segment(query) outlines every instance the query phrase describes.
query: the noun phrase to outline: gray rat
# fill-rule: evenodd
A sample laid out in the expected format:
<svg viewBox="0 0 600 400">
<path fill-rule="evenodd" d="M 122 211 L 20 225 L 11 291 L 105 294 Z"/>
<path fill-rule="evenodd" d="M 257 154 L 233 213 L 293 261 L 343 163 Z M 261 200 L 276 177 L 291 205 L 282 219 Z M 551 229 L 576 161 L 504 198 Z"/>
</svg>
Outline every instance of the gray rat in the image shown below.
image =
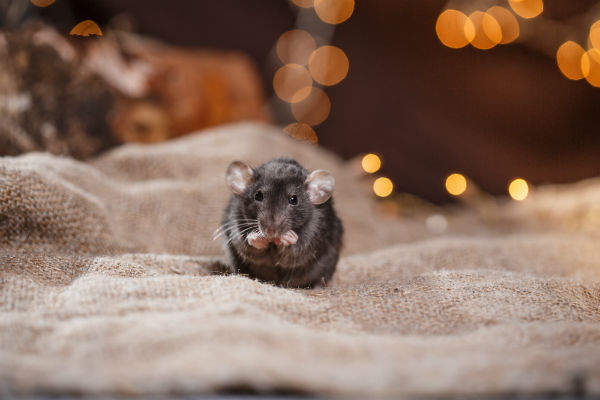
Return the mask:
<svg viewBox="0 0 600 400">
<path fill-rule="evenodd" d="M 331 196 L 335 186 L 333 175 L 324 170 L 316 170 L 310 173 L 292 158 L 276 158 L 254 169 L 240 161 L 231 162 L 226 173 L 226 181 L 233 194 L 225 211 L 221 226 L 215 236 L 224 236 L 231 272 L 245 274 L 251 277 L 282 286 L 307 288 L 327 283 L 334 273 L 339 256 L 343 233 L 342 223 L 335 213 Z"/>
</svg>

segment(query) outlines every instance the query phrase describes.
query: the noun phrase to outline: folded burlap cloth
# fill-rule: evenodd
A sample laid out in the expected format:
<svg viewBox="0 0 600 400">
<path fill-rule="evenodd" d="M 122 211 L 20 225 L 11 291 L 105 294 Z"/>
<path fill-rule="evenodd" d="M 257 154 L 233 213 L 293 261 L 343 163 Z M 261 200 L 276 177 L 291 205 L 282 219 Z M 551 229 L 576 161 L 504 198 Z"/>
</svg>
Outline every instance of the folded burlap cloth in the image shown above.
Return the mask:
<svg viewBox="0 0 600 400">
<path fill-rule="evenodd" d="M 422 238 L 414 223 L 377 217 L 373 196 L 348 165 L 322 149 L 294 142 L 270 127 L 253 123 L 222 127 L 159 145 L 127 145 L 88 163 L 37 153 L 0 160 L 0 393 L 158 394 L 204 393 L 222 390 L 285 391 L 334 396 L 395 397 L 405 395 L 496 395 L 522 393 L 600 393 L 600 244 L 598 235 L 580 230 L 518 231 L 508 234 L 446 236 Z M 345 250 L 331 286 L 315 290 L 284 289 L 238 276 L 210 275 L 222 245 L 211 240 L 229 195 L 223 178 L 227 163 L 237 158 L 256 164 L 281 155 L 293 156 L 310 169 L 325 168 L 337 177 L 335 205 L 346 227 Z M 523 214 L 552 216 L 551 195 L 538 209 Z M 568 194 L 575 202 L 583 196 Z M 535 209 L 535 195 L 528 204 Z"/>
</svg>

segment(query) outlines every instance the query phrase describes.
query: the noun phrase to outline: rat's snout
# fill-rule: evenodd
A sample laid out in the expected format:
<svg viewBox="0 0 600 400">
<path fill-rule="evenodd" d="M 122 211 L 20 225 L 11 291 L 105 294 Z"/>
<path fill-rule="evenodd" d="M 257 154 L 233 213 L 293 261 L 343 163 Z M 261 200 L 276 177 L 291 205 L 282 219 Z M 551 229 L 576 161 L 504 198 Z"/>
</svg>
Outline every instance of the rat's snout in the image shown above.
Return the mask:
<svg viewBox="0 0 600 400">
<path fill-rule="evenodd" d="M 278 216 L 267 216 L 264 218 L 259 218 L 259 225 L 262 232 L 268 239 L 272 239 L 277 238 L 283 234 L 287 230 L 285 224 L 285 217 L 280 215 Z"/>
</svg>

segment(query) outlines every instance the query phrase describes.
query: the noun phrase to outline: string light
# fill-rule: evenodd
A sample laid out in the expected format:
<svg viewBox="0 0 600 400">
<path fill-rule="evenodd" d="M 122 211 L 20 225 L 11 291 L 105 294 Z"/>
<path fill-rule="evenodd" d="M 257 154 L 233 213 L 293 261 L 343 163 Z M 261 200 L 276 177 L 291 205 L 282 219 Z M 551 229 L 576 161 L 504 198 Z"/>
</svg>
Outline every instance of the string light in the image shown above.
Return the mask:
<svg viewBox="0 0 600 400">
<path fill-rule="evenodd" d="M 349 66 L 349 62 L 347 57 L 343 50 L 335 46 L 327 45 L 326 46 L 322 46 L 311 53 L 309 61 L 309 69 L 312 76 L 315 81 L 323 85 L 330 86 L 337 84 L 345 78 L 348 72 Z"/>
<path fill-rule="evenodd" d="M 278 40 L 276 46 L 276 51 L 279 58 L 284 64 L 290 64 L 307 65 L 310 56 L 316 48 L 316 43 L 311 34 L 303 30 L 295 29 L 283 33 Z"/>
<path fill-rule="evenodd" d="M 499 6 L 494 6 L 486 10 L 488 14 L 495 18 L 499 25 L 501 29 L 501 37 L 500 44 L 507 44 L 512 42 L 519 37 L 520 31 L 519 23 L 515 16 L 507 9 L 503 7 Z"/>
<path fill-rule="evenodd" d="M 465 177 L 461 174 L 457 173 L 453 173 L 447 177 L 445 181 L 445 187 L 448 193 L 454 196 L 458 196 L 462 194 L 466 191 L 467 187 L 467 181 Z"/>
<path fill-rule="evenodd" d="M 313 87 L 308 96 L 301 101 L 292 103 L 291 108 L 292 113 L 297 120 L 298 121 L 306 123 L 312 126 L 316 126 L 326 120 L 330 112 L 331 104 L 328 96 L 322 89 Z"/>
<path fill-rule="evenodd" d="M 313 86 L 313 81 L 322 86 L 330 86 L 339 83 L 347 76 L 349 68 L 348 58 L 342 49 L 329 45 L 329 40 L 335 29 L 332 25 L 340 24 L 348 19 L 354 11 L 355 4 L 354 0 L 290 0 L 293 4 L 299 7 L 296 29 L 285 32 L 278 38 L 274 49 L 280 61 L 284 64 L 273 75 L 273 89 L 278 98 L 290 104 L 291 113 L 297 121 L 286 126 L 283 131 L 291 137 L 314 144 L 318 143 L 318 136 L 312 127 L 318 125 L 327 119 L 331 110 L 331 101 L 322 88 Z M 324 27 L 312 17 L 308 17 L 313 11 L 322 22 L 331 26 Z M 321 47 L 317 48 L 315 36 L 318 36 Z"/>
<path fill-rule="evenodd" d="M 90 20 L 84 20 L 76 25 L 72 28 L 69 34 L 71 35 L 82 36 L 86 37 L 92 35 L 101 36 L 104 34 L 100 28 L 94 21 Z"/>
<path fill-rule="evenodd" d="M 354 0 L 314 0 L 314 8 L 319 18 L 324 22 L 331 24 L 339 24 L 350 18 L 354 9 Z"/>
<path fill-rule="evenodd" d="M 509 4 L 512 9 L 515 13 L 521 17 L 526 19 L 530 19 L 535 17 L 542 13 L 544 9 L 543 0 L 509 0 Z"/>
<path fill-rule="evenodd" d="M 559 69 L 568 79 L 575 80 L 579 80 L 585 78 L 582 69 L 582 56 L 584 55 L 585 51 L 580 45 L 572 41 L 567 41 L 561 45 L 557 51 L 556 58 Z"/>
<path fill-rule="evenodd" d="M 374 181 L 373 186 L 373 190 L 376 195 L 380 197 L 386 197 L 390 195 L 393 191 L 393 183 L 389 178 L 385 177 L 379 177 Z"/>
<path fill-rule="evenodd" d="M 527 198 L 529 190 L 527 182 L 521 178 L 517 178 L 510 182 L 508 189 L 508 192 L 511 198 L 518 201 L 521 201 Z"/>
<path fill-rule="evenodd" d="M 600 64 L 594 55 L 595 49 L 591 49 L 584 53 L 581 58 L 581 70 L 587 82 L 591 85 L 595 87 L 600 87 Z"/>
<path fill-rule="evenodd" d="M 368 153 L 370 154 L 367 154 L 362 158 L 361 165 L 364 171 L 371 174 L 377 172 L 381 167 L 382 163 L 380 157 L 377 155 L 372 153 Z"/>
<path fill-rule="evenodd" d="M 470 43 L 473 47 L 484 50 L 490 49 L 498 44 L 502 39 L 502 31 L 498 22 L 493 16 L 485 12 L 479 11 L 474 11 L 469 17 L 475 29 L 475 35 Z"/>
<path fill-rule="evenodd" d="M 273 87 L 278 97 L 287 102 L 293 103 L 301 101 L 309 96 L 312 86 L 312 79 L 309 72 L 304 66 L 297 64 L 287 64 L 278 69 L 273 78 Z"/>
<path fill-rule="evenodd" d="M 593 48 L 599 52 L 600 52 L 600 20 L 596 21 L 591 25 L 588 38 L 589 42 L 589 47 Z"/>
<path fill-rule="evenodd" d="M 448 9 L 441 13 L 436 22 L 436 33 L 439 39 L 445 46 L 456 49 L 461 48 L 469 44 L 475 36 L 475 28 L 471 20 L 463 13 L 457 10 L 452 9 Z"/>
</svg>

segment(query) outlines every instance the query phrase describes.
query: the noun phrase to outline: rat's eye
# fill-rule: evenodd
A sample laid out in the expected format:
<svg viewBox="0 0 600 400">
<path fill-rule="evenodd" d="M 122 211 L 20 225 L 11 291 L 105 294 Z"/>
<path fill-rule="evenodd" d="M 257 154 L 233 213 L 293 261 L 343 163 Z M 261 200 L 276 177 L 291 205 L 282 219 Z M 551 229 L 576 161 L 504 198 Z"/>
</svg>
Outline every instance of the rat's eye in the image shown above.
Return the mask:
<svg viewBox="0 0 600 400">
<path fill-rule="evenodd" d="M 292 205 L 297 205 L 298 203 L 298 201 L 297 196 L 293 195 L 289 198 L 289 203 Z"/>
<path fill-rule="evenodd" d="M 262 202 L 263 200 L 263 193 L 261 191 L 257 191 L 254 197 L 256 201 Z"/>
</svg>

